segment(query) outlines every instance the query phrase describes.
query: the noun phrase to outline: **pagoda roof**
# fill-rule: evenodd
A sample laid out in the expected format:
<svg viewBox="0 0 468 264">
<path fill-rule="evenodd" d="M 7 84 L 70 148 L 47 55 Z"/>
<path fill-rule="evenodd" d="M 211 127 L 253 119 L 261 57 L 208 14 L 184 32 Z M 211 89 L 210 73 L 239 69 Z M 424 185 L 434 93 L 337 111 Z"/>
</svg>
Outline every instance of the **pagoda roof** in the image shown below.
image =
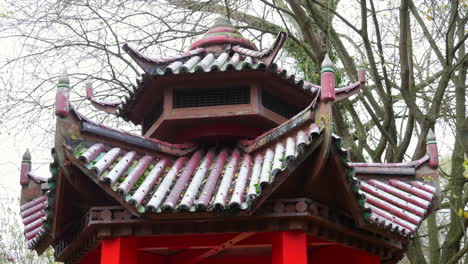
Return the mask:
<svg viewBox="0 0 468 264">
<path fill-rule="evenodd" d="M 150 155 L 137 151 L 133 148 L 121 148 L 114 144 L 107 144 L 102 141 L 72 140 L 66 142 L 65 146 L 70 154 L 75 153 L 73 157 L 69 157 L 73 164 L 81 168 L 88 176 L 98 180 L 105 190 L 110 192 L 135 213 L 160 213 L 166 211 L 176 212 L 183 210 L 194 212 L 199 210 L 204 211 L 229 210 L 236 208 L 243 210 L 250 209 L 255 198 L 261 194 L 262 186 L 274 183 L 275 177 L 281 172 L 286 170 L 290 161 L 300 155 L 304 148 L 312 143 L 322 133 L 314 123 L 309 127 L 295 132 L 284 141 L 270 146 L 265 150 L 248 153 L 236 147 L 214 147 L 208 148 L 200 147 L 181 157 L 171 156 L 166 158 L 156 154 Z M 127 180 L 123 182 L 117 182 L 126 172 Z M 148 192 L 155 186 L 159 186 L 152 195 Z M 206 182 L 201 181 L 206 178 Z"/>
<path fill-rule="evenodd" d="M 309 85 L 310 105 L 285 122 L 253 139 L 219 140 L 215 142 L 174 144 L 160 140 L 138 135 L 91 121 L 78 112 L 69 102 L 69 80 L 65 73 L 60 79 L 56 99 L 57 125 L 55 143 L 52 153 L 54 160 L 50 167 L 52 177 L 45 182 L 30 172 L 30 153 L 26 153 L 23 160 L 24 172 L 35 181 L 22 181 L 22 193 L 28 191 L 29 185 L 48 184 L 47 188 L 22 202 L 21 210 L 28 246 L 41 252 L 53 243 L 62 259 L 72 259 L 72 254 L 82 254 L 79 246 L 97 227 L 114 219 L 114 226 L 121 225 L 154 224 L 169 225 L 174 222 L 195 225 L 212 221 L 231 221 L 241 223 L 235 232 L 268 230 L 260 226 L 244 228 L 244 224 L 251 220 L 274 220 L 277 225 L 273 230 L 309 230 L 310 222 L 330 231 L 315 234 L 344 244 L 349 237 L 351 246 L 367 251 L 367 241 L 377 241 L 381 246 L 368 251 L 387 259 L 389 263 L 396 262 L 424 219 L 436 208 L 438 197 L 434 182 L 437 176 L 437 146 L 434 138 L 428 139 L 427 155 L 418 160 L 405 163 L 352 163 L 340 137 L 332 133 L 332 108 L 334 103 L 359 91 L 365 81 L 364 72 L 359 72 L 359 81 L 346 87 L 334 89 L 333 66 L 326 66 L 322 72 L 323 89 L 316 85 Z M 147 58 L 127 46 L 127 51 L 146 72 L 145 79 L 187 73 L 223 71 L 265 70 L 292 81 L 285 71 L 279 71 L 273 60 L 287 35 L 280 33 L 273 47 L 265 51 L 258 51 L 247 42 L 237 39 L 233 47 L 232 32 L 224 28 L 223 38 L 210 32 L 188 52 L 172 58 L 156 60 Z M 95 100 L 91 87 L 87 85 L 87 97 L 100 109 L 113 113 L 116 105 Z M 119 113 L 130 111 L 132 104 L 140 96 L 136 90 L 134 100 L 128 100 Z M 207 233 L 221 230 L 208 227 L 200 231 L 194 228 L 194 233 Z M 76 239 L 76 243 L 63 253 L 66 244 Z M 305 81 L 293 82 L 304 91 Z M 171 225 L 169 234 L 179 233 Z M 292 220 L 283 226 L 279 222 L 285 219 Z M 303 220 L 305 225 L 295 225 L 296 220 Z M 150 227 L 144 234 L 154 234 Z M 381 249 L 390 245 L 391 252 Z M 333 65 L 327 56 L 326 65 Z"/>
<path fill-rule="evenodd" d="M 125 118 L 135 119 L 128 115 L 143 96 L 144 98 L 145 83 L 159 79 L 163 80 L 175 76 L 184 76 L 194 74 L 217 73 L 254 72 L 262 72 L 271 74 L 288 83 L 312 99 L 319 96 L 320 87 L 288 72 L 273 62 L 287 37 L 286 32 L 280 32 L 277 37 L 274 43 L 271 47 L 261 51 L 254 50 L 237 45 L 228 45 L 220 46 L 215 50 L 206 47 L 201 47 L 166 58 L 154 59 L 148 57 L 142 54 L 135 49 L 126 44 L 122 47 L 145 72 L 142 76 L 142 80 L 137 80 L 137 85 L 124 99 L 117 109 L 116 114 Z"/>
<path fill-rule="evenodd" d="M 296 89 L 312 101 L 317 101 L 321 95 L 321 87 L 308 81 L 301 77 L 290 73 L 275 62 L 276 58 L 289 35 L 285 32 L 279 32 L 271 47 L 258 51 L 254 44 L 242 37 L 238 30 L 231 25 L 221 21 L 221 25 L 217 22 L 202 38 L 191 45 L 188 50 L 175 55 L 161 58 L 153 58 L 143 54 L 128 44 L 124 44 L 122 48 L 141 68 L 144 72 L 130 91 L 121 102 L 112 102 L 98 99 L 94 97 L 92 88 L 87 85 L 87 98 L 93 106 L 103 111 L 119 116 L 136 124 L 140 124 L 142 116 L 138 111 L 138 105 L 147 95 L 146 90 L 160 89 L 158 94 L 162 94 L 166 81 L 170 79 L 183 79 L 189 76 L 197 76 L 208 73 L 223 73 L 228 74 L 254 72 L 270 75 L 290 85 L 292 89 Z M 363 82 L 357 81 L 345 87 L 336 88 L 336 102 L 346 98 L 358 92 Z M 160 85 L 156 85 L 159 81 L 161 81 Z"/>
<path fill-rule="evenodd" d="M 251 50 L 240 46 L 226 46 L 220 51 L 213 52 L 205 48 L 198 48 L 182 53 L 178 55 L 160 59 L 150 59 L 125 43 L 124 49 L 145 72 L 129 94 L 125 96 L 122 102 L 113 102 L 99 101 L 93 97 L 91 88 L 89 88 L 87 97 L 96 108 L 122 117 L 130 120 L 137 124 L 135 117 L 130 113 L 133 111 L 140 99 L 144 98 L 145 83 L 154 79 L 170 77 L 176 75 L 184 76 L 188 74 L 197 74 L 221 72 L 236 72 L 259 71 L 272 74 L 290 84 L 300 91 L 312 101 L 317 101 L 320 97 L 320 85 L 313 84 L 298 76 L 289 73 L 284 69 L 274 63 L 274 59 L 284 43 L 287 36 L 286 32 L 281 32 L 274 43 L 271 47 L 262 51 Z M 362 82 L 358 81 L 347 86 L 336 89 L 336 100 L 339 101 L 352 95 L 357 93 L 362 86 Z"/>
<path fill-rule="evenodd" d="M 105 192 L 135 215 L 142 217 L 158 218 L 158 214 L 183 212 L 194 213 L 204 212 L 216 217 L 225 213 L 244 215 L 252 214 L 274 191 L 280 185 L 286 180 L 311 152 L 308 148 L 316 148 L 323 143 L 323 130 L 310 118 L 313 108 L 309 107 L 281 126 L 265 133 L 254 140 L 238 142 L 237 146 L 213 147 L 209 148 L 188 144 L 172 144 L 140 136 L 92 122 L 73 110 L 71 114 L 73 126 L 77 126 L 80 132 L 76 131 L 72 134 L 64 134 L 63 149 L 67 160 L 82 172 L 81 177 L 87 177 L 94 181 Z M 436 188 L 421 177 L 417 177 L 419 170 L 427 169 L 425 165 L 429 159 L 427 155 L 419 160 L 407 163 L 354 163 L 347 161 L 347 151 L 342 148 L 340 137 L 333 135 L 332 145 L 338 155 L 340 162 L 337 166 L 343 166 L 345 174 L 340 176 L 343 184 L 350 194 L 356 209 L 365 221 L 378 227 L 405 236 L 410 236 L 415 233 L 422 220 L 433 210 L 436 197 Z M 50 210 L 45 194 L 22 206 L 21 210 L 29 246 L 34 247 L 45 235 L 53 220 L 53 214 L 45 212 Z M 53 188 L 47 194 L 54 200 Z"/>
</svg>

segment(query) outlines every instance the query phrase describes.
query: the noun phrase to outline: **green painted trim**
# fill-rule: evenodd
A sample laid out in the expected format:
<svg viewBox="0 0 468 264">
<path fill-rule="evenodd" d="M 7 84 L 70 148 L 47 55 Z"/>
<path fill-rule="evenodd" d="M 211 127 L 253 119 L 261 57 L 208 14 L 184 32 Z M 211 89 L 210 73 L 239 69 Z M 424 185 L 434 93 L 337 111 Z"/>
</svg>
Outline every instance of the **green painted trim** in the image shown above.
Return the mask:
<svg viewBox="0 0 468 264">
<path fill-rule="evenodd" d="M 369 221 L 370 218 L 372 213 L 370 210 L 365 210 L 364 213 L 364 217 L 366 221 Z"/>
<path fill-rule="evenodd" d="M 331 72 L 335 73 L 335 70 L 333 68 L 329 68 L 327 67 L 328 68 L 323 68 L 321 71 L 321 73 L 327 72 Z"/>
<path fill-rule="evenodd" d="M 426 144 L 437 144 L 437 141 L 427 141 Z"/>
<path fill-rule="evenodd" d="M 140 206 L 137 207 L 137 211 L 141 213 L 145 213 L 146 211 L 144 207 L 140 205 Z"/>
<path fill-rule="evenodd" d="M 61 83 L 57 84 L 57 87 L 63 87 L 68 88 L 71 86 L 69 84 Z"/>
</svg>

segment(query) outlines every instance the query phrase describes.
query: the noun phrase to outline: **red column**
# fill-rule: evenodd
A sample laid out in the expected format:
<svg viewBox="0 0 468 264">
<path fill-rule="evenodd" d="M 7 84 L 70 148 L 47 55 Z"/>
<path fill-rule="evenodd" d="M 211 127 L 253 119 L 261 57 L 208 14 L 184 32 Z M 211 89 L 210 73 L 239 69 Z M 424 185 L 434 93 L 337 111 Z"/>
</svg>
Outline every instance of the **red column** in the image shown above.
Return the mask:
<svg viewBox="0 0 468 264">
<path fill-rule="evenodd" d="M 272 264 L 307 264 L 307 243 L 306 234 L 301 232 L 295 232 L 289 231 L 287 232 L 278 232 L 273 234 L 272 249 Z"/>
<path fill-rule="evenodd" d="M 137 244 L 137 240 L 131 237 L 119 237 L 117 238 L 112 238 L 102 241 L 101 248 L 101 264 L 138 264 Z"/>
</svg>

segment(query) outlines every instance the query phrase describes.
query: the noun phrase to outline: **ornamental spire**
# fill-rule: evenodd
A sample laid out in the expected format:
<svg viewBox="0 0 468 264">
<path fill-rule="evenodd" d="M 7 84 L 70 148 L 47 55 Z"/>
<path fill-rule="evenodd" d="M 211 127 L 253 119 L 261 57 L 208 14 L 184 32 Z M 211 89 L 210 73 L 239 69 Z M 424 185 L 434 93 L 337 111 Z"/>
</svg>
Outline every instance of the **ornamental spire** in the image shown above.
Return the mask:
<svg viewBox="0 0 468 264">
<path fill-rule="evenodd" d="M 426 139 L 426 154 L 430 156 L 428 165 L 432 168 L 437 169 L 439 164 L 438 157 L 438 151 L 436 137 L 434 132 L 432 128 L 428 130 L 428 133 Z"/>
<path fill-rule="evenodd" d="M 66 69 L 65 67 L 64 69 L 63 69 L 58 81 L 58 84 L 70 84 L 70 82 L 67 70 Z"/>
<path fill-rule="evenodd" d="M 31 162 L 31 155 L 29 149 L 30 148 L 27 148 L 22 157 L 22 161 L 23 163 L 26 162 Z"/>
<path fill-rule="evenodd" d="M 224 18 L 217 18 L 210 29 L 204 34 L 202 38 L 196 41 L 190 45 L 189 50 L 193 50 L 198 48 L 213 47 L 226 45 L 239 46 L 253 50 L 257 51 L 257 49 L 254 43 L 244 38 L 240 32 L 236 29 L 228 19 Z"/>
<path fill-rule="evenodd" d="M 366 75 L 365 71 L 366 71 L 364 63 L 362 62 L 363 61 L 359 62 L 357 69 L 358 73 L 358 80 L 359 82 L 364 83 L 366 82 Z"/>
<path fill-rule="evenodd" d="M 213 24 L 211 28 L 224 27 L 233 27 L 233 25 L 229 19 L 223 17 L 220 17 L 216 18 L 214 23 Z"/>
<path fill-rule="evenodd" d="M 20 184 L 24 186 L 29 184 L 29 178 L 28 173 L 30 172 L 31 168 L 31 155 L 29 149 L 27 149 L 23 155 L 21 164 L 20 177 Z"/>
<path fill-rule="evenodd" d="M 429 144 L 430 141 L 436 141 L 436 137 L 434 132 L 432 128 L 430 129 L 429 129 L 427 137 L 427 143 Z"/>
<path fill-rule="evenodd" d="M 329 57 L 326 53 L 324 60 L 321 65 L 322 68 L 321 73 L 321 101 L 325 102 L 330 101 L 334 101 L 335 99 L 335 76 L 334 72 L 335 72 L 333 63 Z"/>
<path fill-rule="evenodd" d="M 334 72 L 334 64 L 327 53 L 326 55 L 325 53 L 325 57 L 321 65 L 322 71 L 322 72 L 326 71 L 330 71 Z"/>
<path fill-rule="evenodd" d="M 69 111 L 69 98 L 70 82 L 68 74 L 66 69 L 64 69 L 61 74 L 58 81 L 56 95 L 55 110 L 55 114 L 59 116 L 64 117 L 68 115 Z"/>
<path fill-rule="evenodd" d="M 91 81 L 90 80 L 86 80 L 85 85 L 86 93 L 86 97 L 88 100 L 94 97 L 93 86 Z"/>
</svg>

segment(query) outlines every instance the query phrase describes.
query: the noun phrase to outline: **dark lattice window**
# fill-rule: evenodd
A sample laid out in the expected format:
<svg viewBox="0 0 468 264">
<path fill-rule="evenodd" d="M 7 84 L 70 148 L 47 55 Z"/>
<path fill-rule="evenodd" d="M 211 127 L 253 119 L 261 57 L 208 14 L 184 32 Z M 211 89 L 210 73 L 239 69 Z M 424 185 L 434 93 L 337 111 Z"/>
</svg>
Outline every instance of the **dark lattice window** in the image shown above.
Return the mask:
<svg viewBox="0 0 468 264">
<path fill-rule="evenodd" d="M 250 102 L 250 90 L 248 86 L 242 86 L 238 87 L 234 87 L 200 88 L 180 88 L 174 89 L 173 98 L 173 108 L 203 107 L 208 106 L 230 105 L 249 104 Z"/>
<path fill-rule="evenodd" d="M 288 104 L 287 101 L 281 98 L 270 93 L 266 90 L 262 88 L 261 96 L 262 94 L 262 104 L 263 106 L 271 111 L 276 113 L 286 118 L 290 118 L 299 113 L 301 109 L 294 105 Z"/>
<path fill-rule="evenodd" d="M 164 106 L 163 102 L 159 102 L 154 106 L 152 110 L 143 120 L 142 125 L 143 133 L 145 133 L 163 113 L 163 106 Z"/>
</svg>

